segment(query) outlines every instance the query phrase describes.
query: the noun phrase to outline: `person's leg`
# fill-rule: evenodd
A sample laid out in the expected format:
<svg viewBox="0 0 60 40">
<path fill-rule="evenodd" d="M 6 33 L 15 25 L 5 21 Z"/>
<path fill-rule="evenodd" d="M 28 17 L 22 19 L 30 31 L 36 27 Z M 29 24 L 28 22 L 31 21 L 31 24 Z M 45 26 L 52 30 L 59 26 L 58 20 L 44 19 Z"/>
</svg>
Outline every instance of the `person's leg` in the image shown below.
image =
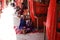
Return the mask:
<svg viewBox="0 0 60 40">
<path fill-rule="evenodd" d="M 26 34 L 26 27 L 24 25 L 22 32 L 23 30 L 23 34 Z"/>
</svg>

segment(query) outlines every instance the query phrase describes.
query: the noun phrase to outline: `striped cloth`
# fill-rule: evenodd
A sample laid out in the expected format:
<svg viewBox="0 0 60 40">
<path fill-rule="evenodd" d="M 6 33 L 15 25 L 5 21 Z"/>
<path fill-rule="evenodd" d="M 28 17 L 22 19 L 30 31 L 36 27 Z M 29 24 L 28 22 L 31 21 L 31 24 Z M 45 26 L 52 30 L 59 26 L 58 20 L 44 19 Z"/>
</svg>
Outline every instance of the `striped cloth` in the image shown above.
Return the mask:
<svg viewBox="0 0 60 40">
<path fill-rule="evenodd" d="M 14 26 L 14 27 L 16 34 L 21 34 L 21 32 L 17 26 Z"/>
</svg>

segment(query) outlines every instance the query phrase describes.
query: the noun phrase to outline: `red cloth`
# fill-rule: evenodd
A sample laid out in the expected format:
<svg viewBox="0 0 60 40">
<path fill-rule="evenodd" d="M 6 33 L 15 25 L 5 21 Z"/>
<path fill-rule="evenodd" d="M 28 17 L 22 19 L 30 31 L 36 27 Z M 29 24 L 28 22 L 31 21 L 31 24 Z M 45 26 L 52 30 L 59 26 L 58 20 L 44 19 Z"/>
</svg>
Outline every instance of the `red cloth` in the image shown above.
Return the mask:
<svg viewBox="0 0 60 40">
<path fill-rule="evenodd" d="M 28 1 L 30 8 L 30 16 L 32 20 L 33 22 L 35 18 L 34 13 L 33 4 L 33 0 L 28 0 Z"/>
<path fill-rule="evenodd" d="M 55 40 L 56 31 L 55 27 L 56 29 L 56 0 L 50 0 L 49 6 L 48 9 L 47 19 L 46 26 L 46 32 L 48 40 Z"/>
</svg>

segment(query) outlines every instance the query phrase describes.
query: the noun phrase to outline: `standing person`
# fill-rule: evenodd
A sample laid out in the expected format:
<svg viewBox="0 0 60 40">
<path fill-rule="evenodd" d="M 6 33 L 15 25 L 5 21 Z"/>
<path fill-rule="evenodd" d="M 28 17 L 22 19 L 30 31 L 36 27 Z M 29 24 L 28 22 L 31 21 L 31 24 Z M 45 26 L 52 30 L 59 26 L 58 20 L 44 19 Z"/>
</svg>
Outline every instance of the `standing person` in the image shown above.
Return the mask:
<svg viewBox="0 0 60 40">
<path fill-rule="evenodd" d="M 4 8 L 2 12 L 4 13 L 1 14 L 0 25 L 0 39 L 3 40 L 16 40 L 16 34 L 14 28 L 14 22 L 13 15 L 15 12 L 15 11 L 14 7 L 11 6 L 9 2 L 9 4 L 5 9 Z"/>
</svg>

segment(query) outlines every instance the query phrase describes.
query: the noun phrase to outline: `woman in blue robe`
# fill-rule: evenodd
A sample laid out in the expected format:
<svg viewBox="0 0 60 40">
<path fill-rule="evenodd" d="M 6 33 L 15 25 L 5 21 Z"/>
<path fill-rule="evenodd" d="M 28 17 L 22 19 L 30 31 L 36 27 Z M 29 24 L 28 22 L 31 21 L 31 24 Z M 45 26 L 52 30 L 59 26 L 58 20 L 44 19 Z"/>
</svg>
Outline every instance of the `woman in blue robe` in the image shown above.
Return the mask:
<svg viewBox="0 0 60 40">
<path fill-rule="evenodd" d="M 26 29 L 26 23 L 25 19 L 23 15 L 21 15 L 20 23 L 19 28 L 22 32 L 24 29 Z"/>
</svg>

